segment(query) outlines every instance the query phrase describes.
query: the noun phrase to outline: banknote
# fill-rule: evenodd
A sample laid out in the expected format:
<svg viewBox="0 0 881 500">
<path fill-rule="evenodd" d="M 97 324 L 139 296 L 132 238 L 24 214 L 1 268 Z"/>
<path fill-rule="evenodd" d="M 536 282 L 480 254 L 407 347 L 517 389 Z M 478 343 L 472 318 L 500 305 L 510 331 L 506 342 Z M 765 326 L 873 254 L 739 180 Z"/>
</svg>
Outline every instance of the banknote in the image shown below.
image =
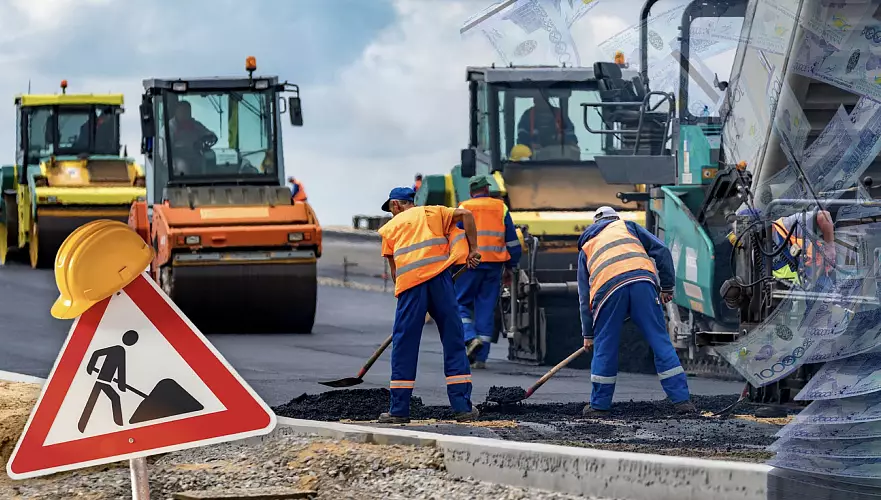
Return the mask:
<svg viewBox="0 0 881 500">
<path fill-rule="evenodd" d="M 810 380 L 794 399 L 803 401 L 835 399 L 866 395 L 874 392 L 881 391 L 881 354 L 873 352 L 869 352 L 825 363 L 821 369 Z"/>
<path fill-rule="evenodd" d="M 565 64 L 569 66 L 581 66 L 579 53 L 568 26 L 563 19 L 558 3 L 553 0 L 504 0 L 489 7 L 480 13 L 470 18 L 460 30 L 460 34 L 467 36 L 476 32 L 482 34 L 495 49 L 505 64 L 529 65 L 554 64 Z"/>
<path fill-rule="evenodd" d="M 646 22 L 648 41 L 647 53 L 649 60 L 659 60 L 665 58 L 669 52 L 667 48 L 669 41 L 675 39 L 678 35 L 678 27 L 681 23 L 682 15 L 689 2 L 685 0 L 678 0 L 668 9 L 658 13 L 653 13 Z M 640 38 L 641 22 L 628 27 L 597 45 L 598 53 L 603 54 L 613 54 L 617 51 L 623 51 L 628 61 L 638 62 Z"/>
<path fill-rule="evenodd" d="M 771 445 L 767 450 L 779 453 L 810 456 L 816 456 L 828 458 L 881 458 L 881 438 L 849 439 L 845 440 L 833 439 L 818 439 L 806 440 L 798 438 L 789 437 L 780 439 Z"/>
<path fill-rule="evenodd" d="M 767 463 L 775 467 L 811 473 L 833 476 L 859 478 L 881 478 L 881 458 L 831 458 L 790 454 L 786 453 L 779 453 Z"/>
<path fill-rule="evenodd" d="M 873 217 L 881 217 L 881 200 L 877 201 L 868 201 L 864 203 L 849 205 L 840 208 L 836 216 L 836 221 L 850 221 L 863 219 L 867 219 Z"/>
<path fill-rule="evenodd" d="M 748 381 L 756 387 L 761 387 L 779 380 L 794 372 L 804 361 L 805 356 L 816 341 L 808 337 L 792 325 L 799 323 L 797 318 L 794 322 L 791 316 L 792 299 L 786 299 L 764 322 L 737 341 L 727 345 L 715 347 L 716 351 L 722 356 Z"/>
<path fill-rule="evenodd" d="M 881 308 L 873 305 L 862 305 L 860 310 L 856 311 L 850 320 L 844 333 L 838 336 L 829 338 L 816 338 L 811 350 L 805 358 L 805 363 L 820 363 L 840 360 L 876 350 L 881 346 Z"/>
<path fill-rule="evenodd" d="M 785 426 L 777 433 L 775 437 L 805 440 L 849 440 L 872 439 L 881 439 L 881 421 L 874 422 L 839 424 L 827 424 L 823 425 L 791 423 Z"/>
<path fill-rule="evenodd" d="M 855 33 L 862 31 L 867 24 L 863 21 L 870 8 L 876 8 L 878 3 L 870 1 L 859 1 L 855 2 L 851 0 L 847 2 L 804 2 L 800 14 L 799 22 L 805 29 L 822 38 L 828 43 L 838 48 L 842 48 L 847 40 Z"/>
<path fill-rule="evenodd" d="M 780 137 L 784 151 L 791 160 L 801 162 L 811 126 L 797 98 L 789 85 L 784 82 L 779 68 L 775 68 L 773 73 L 769 75 L 769 82 L 766 93 L 769 111 L 775 113 L 774 129 Z"/>
<path fill-rule="evenodd" d="M 794 13 L 799 5 L 793 0 L 785 0 L 780 2 L 763 1 L 756 4 L 756 8 L 748 38 L 743 45 L 744 49 L 749 49 L 777 55 L 787 55 L 790 42 L 791 35 L 796 26 L 796 17 Z"/>
<path fill-rule="evenodd" d="M 881 100 L 881 58 L 864 38 L 861 40 L 858 32 L 851 36 L 841 50 L 819 36 L 809 31 L 804 31 L 799 43 L 793 69 L 798 74 L 812 78 L 862 96 Z M 852 40 L 857 45 L 851 44 Z"/>
<path fill-rule="evenodd" d="M 561 10 L 565 21 L 570 28 L 579 20 L 584 17 L 600 3 L 600 1 L 609 1 L 607 0 L 561 0 L 562 9 Z"/>
<path fill-rule="evenodd" d="M 794 422 L 808 424 L 837 424 L 871 422 L 881 421 L 881 391 L 861 396 L 848 398 L 820 400 L 814 401 L 794 417 Z"/>
</svg>

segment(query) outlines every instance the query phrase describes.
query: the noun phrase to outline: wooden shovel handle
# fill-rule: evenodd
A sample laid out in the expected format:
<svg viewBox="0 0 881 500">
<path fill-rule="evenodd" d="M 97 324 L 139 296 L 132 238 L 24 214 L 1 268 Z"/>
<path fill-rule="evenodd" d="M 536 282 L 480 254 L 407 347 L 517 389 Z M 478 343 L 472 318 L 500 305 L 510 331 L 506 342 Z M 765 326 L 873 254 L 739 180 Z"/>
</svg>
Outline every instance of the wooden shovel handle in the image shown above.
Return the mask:
<svg viewBox="0 0 881 500">
<path fill-rule="evenodd" d="M 392 342 L 392 335 L 389 335 L 376 351 L 370 357 L 362 368 L 356 378 L 362 378 Z"/>
<path fill-rule="evenodd" d="M 566 366 L 573 360 L 585 352 L 585 349 L 582 347 L 552 368 L 532 386 L 527 391 L 527 398 L 559 371 Z"/>
</svg>

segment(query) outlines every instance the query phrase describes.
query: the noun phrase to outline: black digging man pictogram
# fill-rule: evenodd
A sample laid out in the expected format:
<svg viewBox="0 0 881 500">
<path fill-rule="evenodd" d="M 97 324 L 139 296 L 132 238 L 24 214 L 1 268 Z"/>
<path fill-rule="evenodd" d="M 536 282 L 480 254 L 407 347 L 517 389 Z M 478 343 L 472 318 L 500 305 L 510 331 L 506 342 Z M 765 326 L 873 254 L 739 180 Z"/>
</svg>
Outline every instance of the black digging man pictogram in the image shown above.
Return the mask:
<svg viewBox="0 0 881 500">
<path fill-rule="evenodd" d="M 126 392 L 126 352 L 123 345 L 114 345 L 94 351 L 86 368 L 87 373 L 91 376 L 94 371 L 98 373 L 96 382 L 91 392 L 78 424 L 79 432 L 84 432 L 100 393 L 104 393 L 111 403 L 114 422 L 120 427 L 124 424 L 123 420 L 120 396 L 113 387 L 114 382 L 120 392 Z M 139 335 L 133 329 L 123 333 L 122 340 L 124 345 L 131 347 L 138 341 Z M 104 356 L 104 360 L 99 370 L 95 367 L 98 362 Z"/>
</svg>

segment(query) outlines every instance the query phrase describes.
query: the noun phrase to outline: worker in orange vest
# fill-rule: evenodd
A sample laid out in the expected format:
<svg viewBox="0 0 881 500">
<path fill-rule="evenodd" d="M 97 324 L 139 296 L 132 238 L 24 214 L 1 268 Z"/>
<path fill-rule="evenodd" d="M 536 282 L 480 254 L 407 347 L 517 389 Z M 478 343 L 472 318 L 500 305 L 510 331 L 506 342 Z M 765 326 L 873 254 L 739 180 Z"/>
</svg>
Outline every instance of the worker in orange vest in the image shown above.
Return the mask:
<svg viewBox="0 0 881 500">
<path fill-rule="evenodd" d="M 479 412 L 471 403 L 472 379 L 467 359 L 462 327 L 458 314 L 452 276 L 448 269 L 459 258 L 455 252 L 451 253 L 450 238 L 457 222 L 462 222 L 468 246 L 466 265 L 472 269 L 479 263 L 480 255 L 477 251 L 477 238 L 474 218 L 468 210 L 437 206 L 415 206 L 415 191 L 408 187 L 398 187 L 391 191 L 388 199 L 382 206 L 382 210 L 393 214 L 393 218 L 379 229 L 382 240 L 382 254 L 388 261 L 397 299 L 391 354 L 390 411 L 379 416 L 380 423 L 409 423 L 410 400 L 415 384 L 419 346 L 426 312 L 430 312 L 437 324 L 443 348 L 448 398 L 458 421 L 469 421 L 478 418 Z"/>
<path fill-rule="evenodd" d="M 296 179 L 296 178 L 292 176 L 287 179 L 292 185 L 291 189 L 292 195 L 292 200 L 296 202 L 307 202 L 307 197 L 306 192 L 301 182 Z"/>
<path fill-rule="evenodd" d="M 423 178 L 422 174 L 417 173 L 415 177 L 415 181 L 413 186 L 413 190 L 417 192 L 418 192 L 421 187 L 423 180 Z"/>
<path fill-rule="evenodd" d="M 589 404 L 583 408 L 583 417 L 607 416 L 610 412 L 618 371 L 619 348 L 624 321 L 629 316 L 642 332 L 652 350 L 660 383 L 678 414 L 696 413 L 696 409 L 690 398 L 686 375 L 667 331 L 663 306 L 672 300 L 675 286 L 675 270 L 670 250 L 656 237 L 635 222 L 621 220 L 614 208 L 604 206 L 596 210 L 592 224 L 586 228 L 577 242 L 581 250 L 578 255 L 577 280 L 584 349 L 594 349 L 591 367 L 592 390 Z"/>
<path fill-rule="evenodd" d="M 503 274 L 506 281 L 510 280 L 513 268 L 518 265 L 522 250 L 514 225 L 503 200 L 490 197 L 489 181 L 485 175 L 471 177 L 469 184 L 471 198 L 462 202 L 459 207 L 473 212 L 477 227 L 478 250 L 481 254 L 481 262 L 475 270 L 463 274 L 455 283 L 460 315 L 464 330 L 468 356 L 472 369 L 485 369 L 495 328 L 494 314 L 500 297 Z M 465 235 L 459 232 L 454 238 L 454 245 L 460 245 Z M 465 265 L 464 254 L 455 264 Z"/>
</svg>

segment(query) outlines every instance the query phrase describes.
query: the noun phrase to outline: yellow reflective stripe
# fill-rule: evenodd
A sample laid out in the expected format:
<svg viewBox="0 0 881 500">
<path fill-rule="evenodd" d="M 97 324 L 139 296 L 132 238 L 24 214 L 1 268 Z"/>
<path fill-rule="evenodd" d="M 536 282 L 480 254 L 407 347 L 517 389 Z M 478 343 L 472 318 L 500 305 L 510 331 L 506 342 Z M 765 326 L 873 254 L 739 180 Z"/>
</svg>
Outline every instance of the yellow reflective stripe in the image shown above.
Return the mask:
<svg viewBox="0 0 881 500">
<path fill-rule="evenodd" d="M 439 262 L 444 262 L 449 258 L 449 254 L 447 252 L 446 254 L 424 258 L 400 267 L 396 269 L 397 276 L 399 276 L 415 269 Z"/>
<path fill-rule="evenodd" d="M 589 282 L 591 287 L 593 287 L 596 281 L 601 278 L 609 267 L 632 259 L 638 259 L 646 263 L 651 266 L 653 265 L 644 252 L 629 252 L 611 258 L 600 263 L 595 270 L 590 271 L 590 278 Z M 620 274 L 627 271 L 622 268 L 621 272 L 614 272 L 615 275 Z M 616 271 L 621 266 L 616 266 Z M 608 279 L 602 279 L 603 283 Z M 640 268 L 632 268 L 636 270 Z"/>
<path fill-rule="evenodd" d="M 447 385 L 451 385 L 467 383 L 471 383 L 472 381 L 471 375 L 458 375 L 454 376 L 446 377 L 446 381 Z"/>
<path fill-rule="evenodd" d="M 780 269 L 772 271 L 772 276 L 777 279 L 790 280 L 796 284 L 800 284 L 800 279 L 798 273 L 792 269 L 790 265 L 786 265 Z"/>
<path fill-rule="evenodd" d="M 415 381 L 397 380 L 391 380 L 390 383 L 390 388 L 395 389 L 411 389 L 415 387 Z"/>
<path fill-rule="evenodd" d="M 399 249 L 394 252 L 394 258 L 404 254 L 417 250 L 433 246 L 447 245 L 447 238 L 434 238 L 428 240 L 413 244 Z"/>
<path fill-rule="evenodd" d="M 601 258 L 604 253 L 613 248 L 624 245 L 629 244 L 637 245 L 641 249 L 642 247 L 640 241 L 634 238 L 621 238 L 608 243 L 599 248 L 591 257 L 587 264 L 587 269 L 592 270 L 597 259 Z M 634 248 L 633 251 L 639 251 Z"/>
</svg>

